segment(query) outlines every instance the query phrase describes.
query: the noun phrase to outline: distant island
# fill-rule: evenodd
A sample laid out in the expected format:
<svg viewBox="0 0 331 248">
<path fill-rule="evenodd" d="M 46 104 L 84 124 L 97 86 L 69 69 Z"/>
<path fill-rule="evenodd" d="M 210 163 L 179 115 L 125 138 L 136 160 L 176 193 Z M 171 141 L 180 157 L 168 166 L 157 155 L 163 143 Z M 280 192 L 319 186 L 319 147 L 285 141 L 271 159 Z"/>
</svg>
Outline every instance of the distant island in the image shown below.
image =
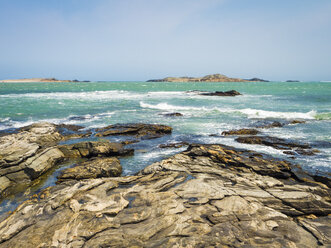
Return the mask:
<svg viewBox="0 0 331 248">
<path fill-rule="evenodd" d="M 267 80 L 262 79 L 258 78 L 246 79 L 235 78 L 231 78 L 221 74 L 214 74 L 210 75 L 207 75 L 203 77 L 168 77 L 161 79 L 153 79 L 146 81 L 149 82 L 270 82 Z"/>
<path fill-rule="evenodd" d="M 0 80 L 0 83 L 25 83 L 42 82 L 46 82 L 44 83 L 51 82 L 90 82 L 88 81 L 70 80 L 59 80 L 55 78 L 27 78 L 23 79 L 16 79 Z"/>
</svg>

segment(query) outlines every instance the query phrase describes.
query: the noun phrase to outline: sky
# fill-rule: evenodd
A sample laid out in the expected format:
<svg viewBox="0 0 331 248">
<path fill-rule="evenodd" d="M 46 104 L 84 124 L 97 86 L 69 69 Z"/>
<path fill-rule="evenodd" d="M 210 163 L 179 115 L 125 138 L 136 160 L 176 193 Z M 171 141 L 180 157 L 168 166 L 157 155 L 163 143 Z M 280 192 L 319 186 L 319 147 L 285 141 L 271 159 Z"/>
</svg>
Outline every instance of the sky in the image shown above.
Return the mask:
<svg viewBox="0 0 331 248">
<path fill-rule="evenodd" d="M 315 80 L 331 80 L 331 0 L 138 0 L 0 0 L 0 79 L 43 77 L 54 77 L 60 79 L 128 81 L 141 81 L 169 76 L 203 76 L 209 74 L 220 73 L 232 77 L 248 78 L 257 77 L 276 81 L 294 79 L 306 81 Z"/>
</svg>

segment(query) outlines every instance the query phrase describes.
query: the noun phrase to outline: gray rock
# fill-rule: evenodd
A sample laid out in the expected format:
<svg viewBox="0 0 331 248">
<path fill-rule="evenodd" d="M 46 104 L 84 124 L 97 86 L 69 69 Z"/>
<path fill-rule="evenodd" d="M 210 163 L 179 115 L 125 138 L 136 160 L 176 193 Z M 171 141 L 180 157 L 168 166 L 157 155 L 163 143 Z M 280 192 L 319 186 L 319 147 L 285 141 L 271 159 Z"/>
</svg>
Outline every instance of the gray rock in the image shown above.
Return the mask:
<svg viewBox="0 0 331 248">
<path fill-rule="evenodd" d="M 147 167 L 135 176 L 91 179 L 76 181 L 67 181 L 43 191 L 36 197 L 23 203 L 7 218 L 0 223 L 0 247 L 273 247 L 330 247 L 330 215 L 331 211 L 330 190 L 325 184 L 313 181 L 307 183 L 298 180 L 292 171 L 294 166 L 287 162 L 265 159 L 263 155 L 220 145 L 202 145 L 196 144 L 189 147 L 186 151 Z"/>
</svg>

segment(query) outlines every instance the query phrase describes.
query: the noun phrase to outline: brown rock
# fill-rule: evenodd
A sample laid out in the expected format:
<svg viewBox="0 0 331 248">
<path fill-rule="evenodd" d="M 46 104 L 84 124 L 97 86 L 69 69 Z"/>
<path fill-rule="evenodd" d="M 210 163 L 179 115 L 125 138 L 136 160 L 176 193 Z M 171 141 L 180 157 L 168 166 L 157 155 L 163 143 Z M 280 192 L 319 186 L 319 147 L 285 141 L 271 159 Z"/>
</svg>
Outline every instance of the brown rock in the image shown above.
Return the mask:
<svg viewBox="0 0 331 248">
<path fill-rule="evenodd" d="M 142 247 L 269 247 L 273 248 L 290 247 L 327 247 L 331 245 L 330 236 L 330 189 L 322 183 L 298 181 L 292 171 L 294 166 L 287 162 L 265 159 L 263 155 L 220 145 L 204 145 L 196 144 L 190 146 L 187 151 L 148 166 L 137 175 L 117 178 L 102 178 L 65 182 L 41 192 L 38 198 L 23 203 L 7 218 L 0 222 L 0 247 Z"/>
<path fill-rule="evenodd" d="M 58 175 L 58 180 L 61 181 L 72 179 L 78 180 L 85 179 L 93 178 L 110 177 L 115 177 L 120 176 L 122 172 L 122 168 L 118 159 L 114 157 L 109 158 L 94 158 L 87 161 L 79 164 L 74 167 L 63 170 L 59 176 Z"/>
<path fill-rule="evenodd" d="M 261 132 L 257 131 L 259 130 L 253 129 L 249 129 L 243 128 L 245 129 L 233 130 L 228 131 L 224 131 L 223 130 L 222 135 L 228 136 L 226 135 L 255 135 Z"/>
<path fill-rule="evenodd" d="M 98 129 L 97 128 L 98 133 L 95 135 L 98 137 L 108 136 L 115 135 L 128 135 L 141 138 L 143 139 L 147 139 L 158 138 L 167 134 L 169 134 L 172 132 L 172 128 L 168 126 L 163 125 L 151 124 L 143 124 L 137 123 L 139 124 L 117 124 L 108 126 L 104 128 Z"/>
</svg>

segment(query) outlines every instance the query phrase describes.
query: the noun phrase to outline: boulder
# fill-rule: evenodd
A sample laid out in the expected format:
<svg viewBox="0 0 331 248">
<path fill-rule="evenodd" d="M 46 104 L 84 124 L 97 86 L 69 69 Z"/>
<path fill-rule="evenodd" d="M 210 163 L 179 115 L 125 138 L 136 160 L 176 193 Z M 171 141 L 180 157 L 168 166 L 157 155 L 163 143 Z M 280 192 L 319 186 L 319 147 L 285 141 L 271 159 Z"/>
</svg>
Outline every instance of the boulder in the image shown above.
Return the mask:
<svg viewBox="0 0 331 248">
<path fill-rule="evenodd" d="M 175 113 L 169 113 L 163 114 L 163 116 L 170 117 L 180 117 L 184 115 L 178 112 L 173 112 Z"/>
</svg>

